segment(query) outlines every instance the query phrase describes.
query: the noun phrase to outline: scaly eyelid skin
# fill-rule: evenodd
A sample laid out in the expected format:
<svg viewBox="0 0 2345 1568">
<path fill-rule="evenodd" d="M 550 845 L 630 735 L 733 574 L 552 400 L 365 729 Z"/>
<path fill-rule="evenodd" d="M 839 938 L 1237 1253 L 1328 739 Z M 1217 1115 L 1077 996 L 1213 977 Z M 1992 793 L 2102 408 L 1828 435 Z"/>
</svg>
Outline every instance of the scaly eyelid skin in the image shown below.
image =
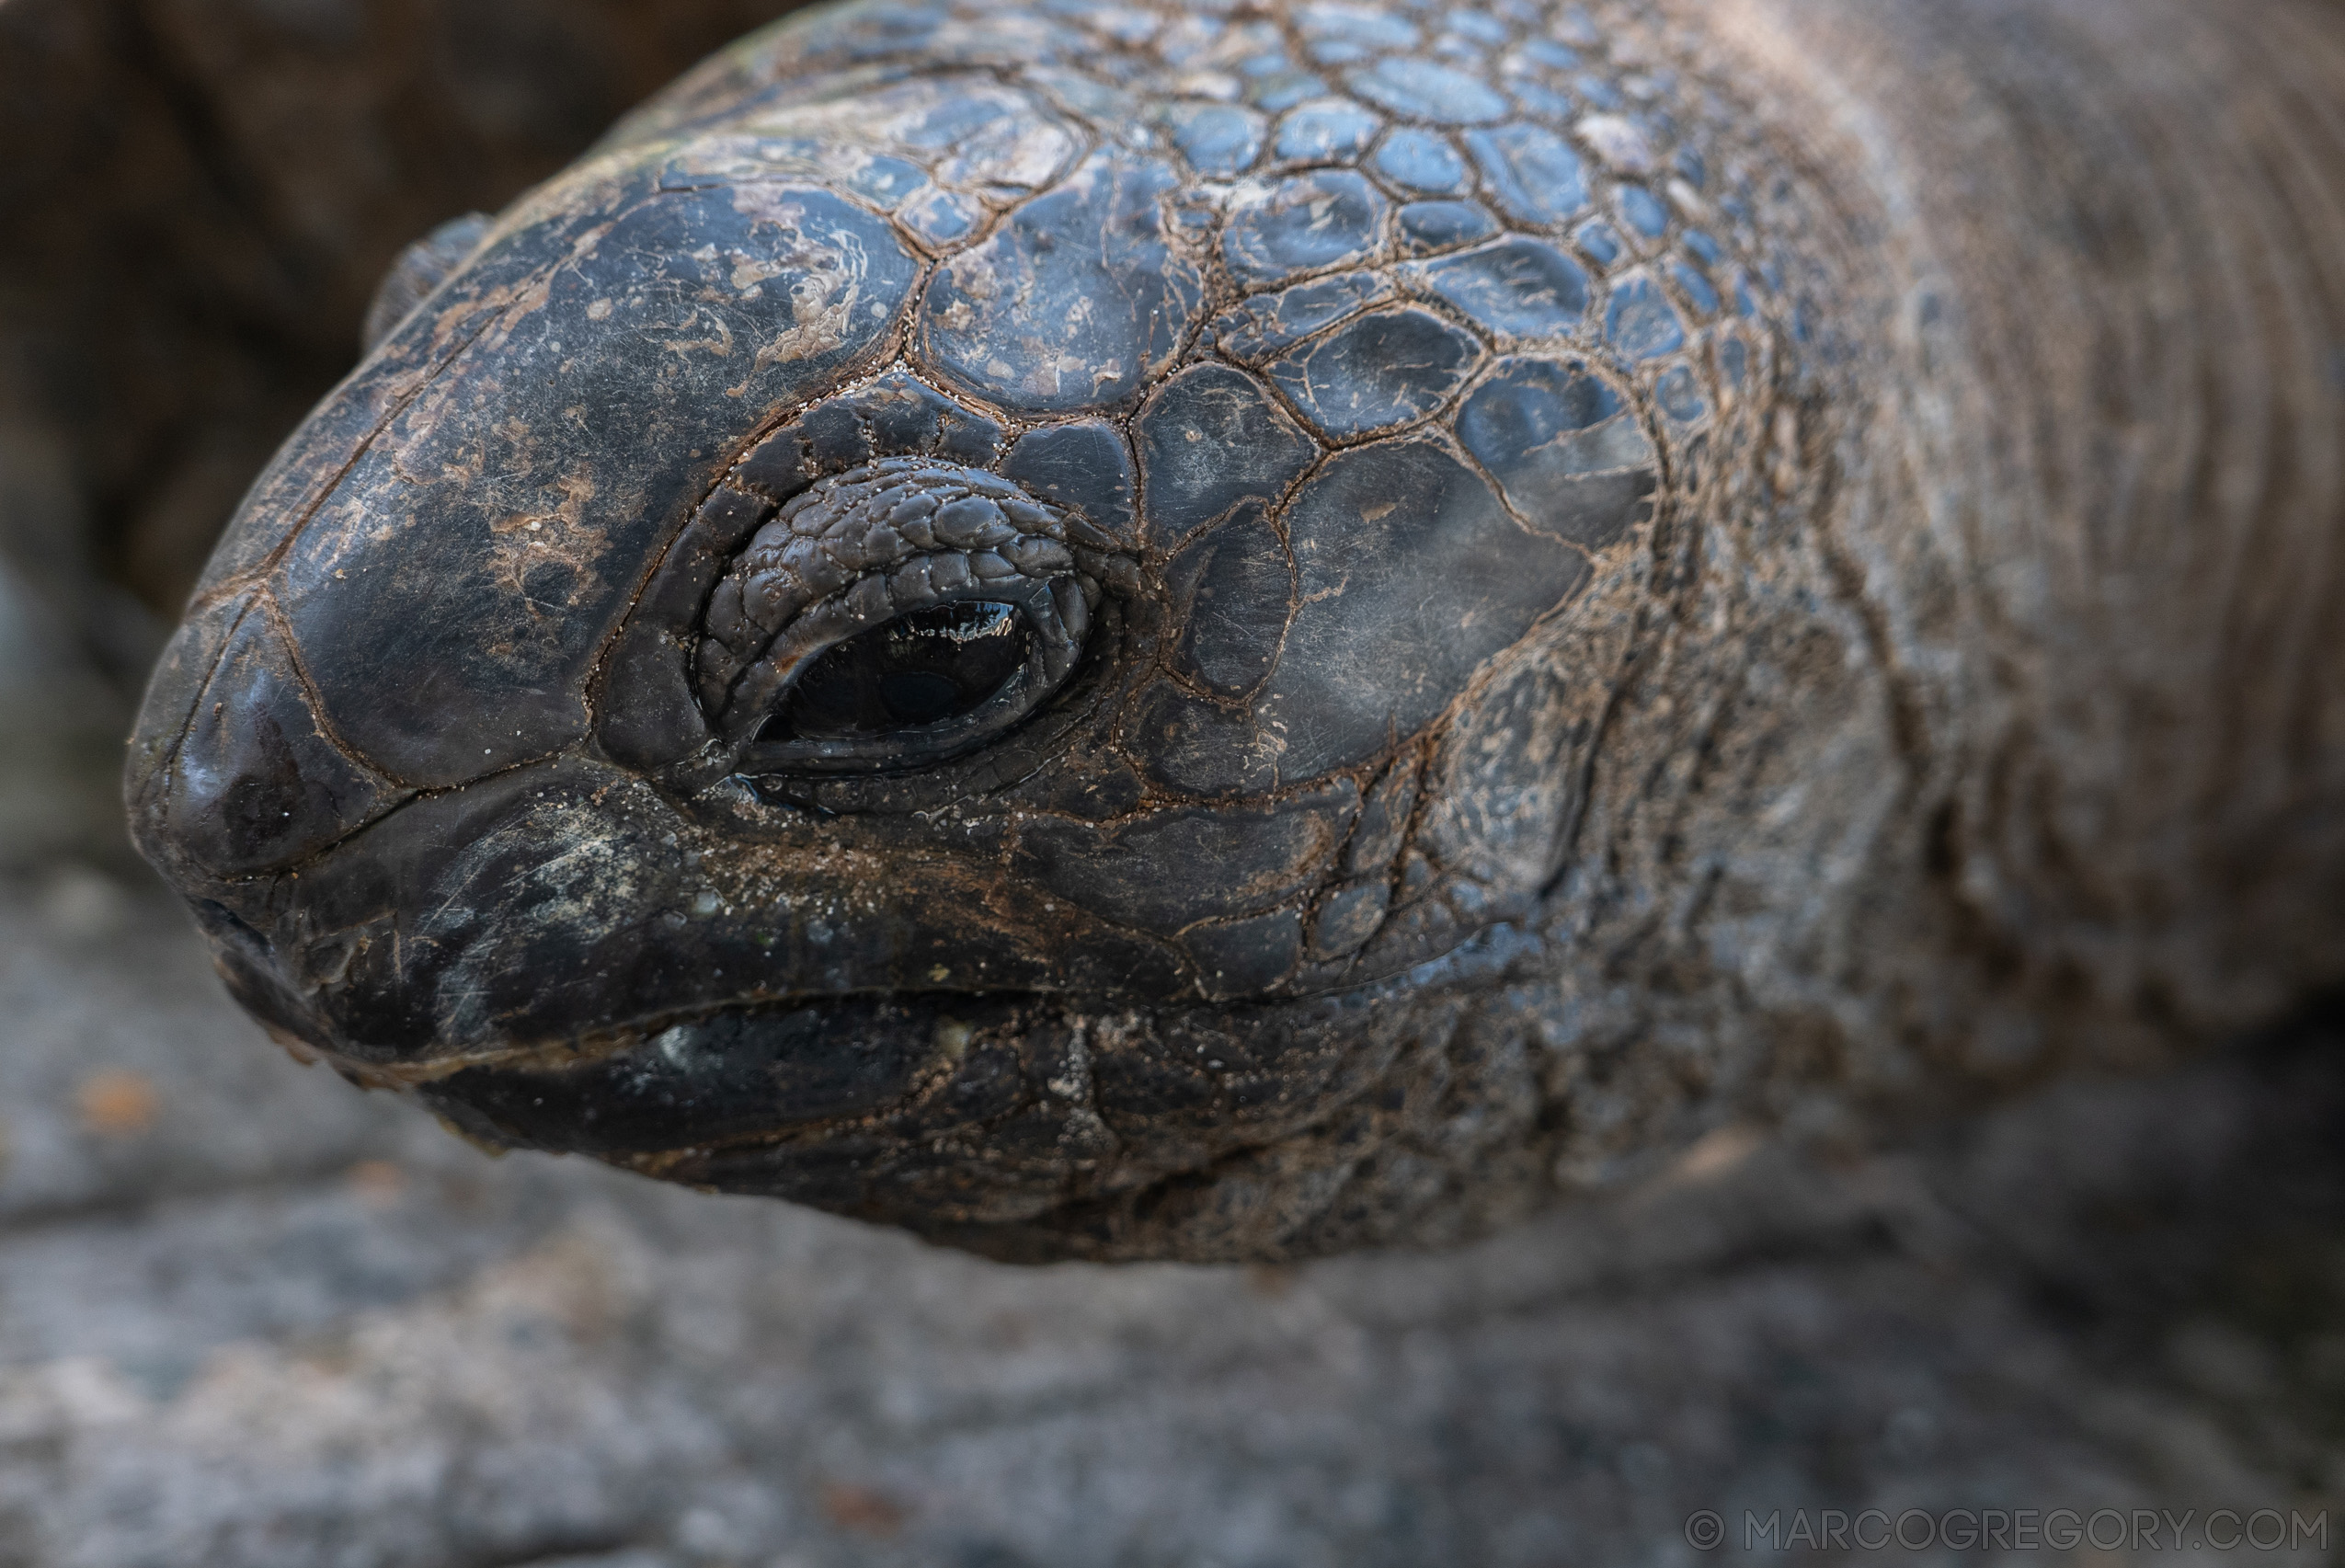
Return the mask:
<svg viewBox="0 0 2345 1568">
<path fill-rule="evenodd" d="M 1064 514 L 993 475 L 898 456 L 829 478 L 793 498 L 752 536 L 711 592 L 698 663 L 698 689 L 714 727 L 734 739 L 744 773 L 913 768 L 966 753 L 1015 724 L 1053 694 L 1079 660 L 1103 585 L 1078 566 Z M 924 609 L 990 602 L 1015 607 L 1032 636 L 1031 675 L 996 701 L 916 732 L 772 745 L 757 740 L 803 671 L 832 649 Z"/>
</svg>

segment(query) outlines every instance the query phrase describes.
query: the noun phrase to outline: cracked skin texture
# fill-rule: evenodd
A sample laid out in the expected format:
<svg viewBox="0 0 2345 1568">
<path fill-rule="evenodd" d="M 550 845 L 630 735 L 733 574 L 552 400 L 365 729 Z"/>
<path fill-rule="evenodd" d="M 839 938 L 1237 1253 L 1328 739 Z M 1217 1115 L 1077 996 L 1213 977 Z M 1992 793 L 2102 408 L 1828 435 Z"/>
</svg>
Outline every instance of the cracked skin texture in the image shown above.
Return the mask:
<svg viewBox="0 0 2345 1568">
<path fill-rule="evenodd" d="M 934 1 L 829 7 L 749 37 L 680 82 L 484 229 L 411 252 L 379 339 L 255 486 L 157 671 L 132 749 L 127 792 L 139 843 L 194 907 L 235 994 L 292 1050 L 422 1102 L 480 1141 L 589 1154 L 668 1180 L 801 1200 L 1006 1257 L 1264 1259 L 1468 1235 L 1569 1193 L 1634 1177 L 1728 1120 L 1853 1134 L 2060 1070 L 2132 1065 L 2265 1021 L 2345 971 L 2345 486 L 2334 439 L 2345 402 L 2345 25 L 2333 6 L 2252 0 L 2253 25 L 2157 0 L 1729 0 L 1718 5 L 984 5 Z M 951 713 L 826 738 L 803 693 L 921 625 L 932 652 L 991 615 L 1022 628 L 1013 674 Z"/>
</svg>

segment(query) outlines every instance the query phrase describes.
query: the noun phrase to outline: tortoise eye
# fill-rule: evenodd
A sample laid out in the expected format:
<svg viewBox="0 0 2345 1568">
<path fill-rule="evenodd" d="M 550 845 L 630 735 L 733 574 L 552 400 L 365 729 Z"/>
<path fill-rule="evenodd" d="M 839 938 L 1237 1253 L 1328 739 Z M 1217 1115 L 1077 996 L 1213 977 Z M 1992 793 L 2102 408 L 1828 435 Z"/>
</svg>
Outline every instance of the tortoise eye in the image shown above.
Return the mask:
<svg viewBox="0 0 2345 1568">
<path fill-rule="evenodd" d="M 962 758 L 1001 738 L 1047 704 L 1075 672 L 1102 589 L 1080 570 L 1064 516 L 996 475 L 920 460 L 892 458 L 822 480 L 786 504 L 738 553 L 704 608 L 698 674 L 703 701 L 740 775 L 767 779 L 845 773 L 904 773 Z"/>
<path fill-rule="evenodd" d="M 1035 635 L 1018 606 L 978 600 L 942 604 L 909 613 L 825 650 L 810 662 L 786 690 L 777 710 L 755 736 L 758 743 L 850 741 L 924 729 L 966 717 L 1002 697 L 1026 675 Z"/>
</svg>

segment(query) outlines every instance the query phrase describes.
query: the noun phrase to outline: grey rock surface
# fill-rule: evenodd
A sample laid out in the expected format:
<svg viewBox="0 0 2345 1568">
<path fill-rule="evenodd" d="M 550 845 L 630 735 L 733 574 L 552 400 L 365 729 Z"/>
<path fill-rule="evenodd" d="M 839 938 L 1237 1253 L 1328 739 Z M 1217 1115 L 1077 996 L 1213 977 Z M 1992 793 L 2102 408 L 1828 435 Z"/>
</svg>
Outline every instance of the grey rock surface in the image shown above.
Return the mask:
<svg viewBox="0 0 2345 1568">
<path fill-rule="evenodd" d="M 942 1563 L 954 1566 L 1692 1563 L 1686 1516 L 1842 1508 L 2329 1507 L 2345 1482 L 2345 1170 L 2331 1136 L 2345 1083 L 2322 1029 L 2159 1080 L 2068 1083 L 1991 1115 L 1916 1128 L 1881 1149 L 1718 1133 L 1661 1181 L 1452 1253 L 1367 1255 L 1286 1269 L 998 1265 L 778 1204 L 677 1192 L 575 1160 L 482 1156 L 414 1111 L 284 1059 L 223 999 L 182 918 L 74 801 L 104 788 L 110 758 L 83 743 L 120 715 L 51 661 L 17 594 L 6 599 L 5 693 L 49 767 L 11 772 L 0 866 L 0 1563 L 9 1568 L 685 1568 Z M 2146 1562 L 2324 1561 L 2314 1549 L 2257 1555 L 2146 1551 Z M 2017 1549 L 1970 1562 L 2114 1561 Z"/>
</svg>

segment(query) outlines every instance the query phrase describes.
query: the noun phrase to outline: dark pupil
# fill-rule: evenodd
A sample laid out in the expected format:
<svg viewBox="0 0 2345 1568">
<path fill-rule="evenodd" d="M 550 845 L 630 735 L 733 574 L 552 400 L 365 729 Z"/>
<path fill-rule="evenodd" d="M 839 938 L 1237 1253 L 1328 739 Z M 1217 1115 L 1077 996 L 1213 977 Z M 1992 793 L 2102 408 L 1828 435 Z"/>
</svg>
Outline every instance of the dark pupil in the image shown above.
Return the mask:
<svg viewBox="0 0 2345 1568">
<path fill-rule="evenodd" d="M 932 725 L 974 711 L 1025 668 L 1032 636 L 1018 609 L 999 602 L 956 602 L 909 613 L 824 651 L 793 682 L 781 709 L 758 736 L 763 741 L 841 738 Z"/>
</svg>

